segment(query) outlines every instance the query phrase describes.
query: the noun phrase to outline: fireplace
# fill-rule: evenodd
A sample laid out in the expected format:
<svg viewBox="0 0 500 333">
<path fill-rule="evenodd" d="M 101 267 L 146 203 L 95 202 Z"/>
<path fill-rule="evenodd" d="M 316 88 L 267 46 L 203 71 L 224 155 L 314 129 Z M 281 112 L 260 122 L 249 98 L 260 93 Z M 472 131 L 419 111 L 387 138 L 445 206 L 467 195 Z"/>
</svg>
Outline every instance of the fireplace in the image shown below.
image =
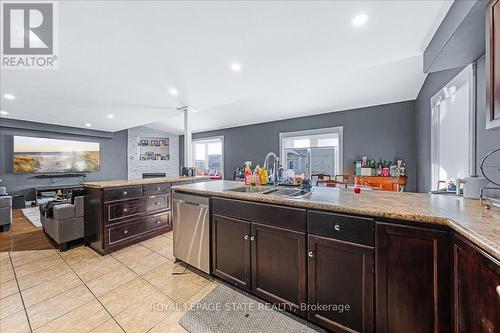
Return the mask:
<svg viewBox="0 0 500 333">
<path fill-rule="evenodd" d="M 166 177 L 166 173 L 142 173 L 142 177 L 143 179 L 152 178 L 157 178 Z"/>
</svg>

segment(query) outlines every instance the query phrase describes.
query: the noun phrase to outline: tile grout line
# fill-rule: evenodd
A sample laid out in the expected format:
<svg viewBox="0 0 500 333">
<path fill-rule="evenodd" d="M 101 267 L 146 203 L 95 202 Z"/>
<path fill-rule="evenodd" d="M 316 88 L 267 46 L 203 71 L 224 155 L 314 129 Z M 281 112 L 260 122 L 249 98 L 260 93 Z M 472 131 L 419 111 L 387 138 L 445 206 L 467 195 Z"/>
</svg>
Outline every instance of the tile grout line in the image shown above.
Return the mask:
<svg viewBox="0 0 500 333">
<path fill-rule="evenodd" d="M 11 264 L 14 275 L 15 280 L 18 288 L 24 311 L 29 327 L 31 333 L 33 332 L 33 331 L 29 317 L 27 311 L 26 304 L 25 306 L 23 295 L 22 295 L 18 280 L 17 281 L 17 276 L 12 260 L 10 252 L 8 252 L 9 254 L 9 260 Z"/>
<path fill-rule="evenodd" d="M 77 273 L 65 259 L 57 249 L 49 251 L 54 251 L 62 260 L 66 266 L 70 269 L 101 305 L 120 328 L 125 332 L 122 326 L 118 323 L 114 317 L 102 303 Z M 162 291 L 139 274 L 134 271 L 124 263 L 110 254 L 111 257 L 124 266 L 136 276 L 134 279 L 138 277 L 144 281 L 173 302 L 176 303 L 176 301 Z M 17 275 L 9 252 L 9 261 L 10 261 L 16 282 L 23 305 L 24 311 L 30 328 L 30 332 L 34 332 L 32 328 L 21 291 L 17 278 Z M 74 309 L 63 314 L 38 327 L 37 329 L 42 327 L 79 308 L 93 301 L 91 300 L 83 304 Z M 46 301 L 60 295 L 65 292 L 79 287 L 80 286 L 75 286 L 41 301 L 36 304 Z M 139 243 L 137 244 L 165 258 L 172 263 L 172 260 L 154 250 L 147 247 Z M 53 264 L 39 269 L 26 275 L 26 276 L 37 272 L 48 267 L 56 266 Z M 30 288 L 26 288 L 25 290 L 41 285 L 45 282 L 31 286 Z M 36 260 L 33 260 L 29 262 L 18 266 L 19 267 L 31 263 Z M 143 273 L 144 274 L 160 266 L 159 265 Z M 93 328 L 95 329 L 106 322 L 106 321 Z M 109 292 L 121 286 L 120 285 L 108 291 Z M 159 322 L 150 329 L 150 330 L 159 324 Z M 203 287 L 195 293 L 196 295 Z M 59 277 L 65 275 L 62 274 L 57 276 Z M 106 274 L 101 274 L 98 278 Z M 125 310 L 124 308 L 123 310 L 116 314 L 118 314 Z"/>
<path fill-rule="evenodd" d="M 102 303 L 98 298 L 81 278 L 66 261 L 64 257 L 59 253 L 61 252 L 57 252 L 62 259 L 80 280 L 83 284 L 95 298 L 103 308 L 110 316 L 113 320 L 120 328 L 123 332 L 127 332 L 125 330 L 117 321 L 112 315 L 106 307 Z M 100 324 L 96 327 L 91 330 L 93 330 L 97 328 L 101 325 L 108 321 L 107 320 Z M 91 302 L 90 300 L 88 303 Z"/>
<path fill-rule="evenodd" d="M 23 291 L 28 290 L 35 287 L 39 286 L 45 283 L 50 282 L 50 281 L 51 280 L 35 284 L 29 287 L 22 290 Z M 54 277 L 54 279 L 59 278 L 64 275 L 68 273 L 68 272 L 64 273 L 63 273 Z M 24 275 L 23 277 L 37 272 L 39 271 L 35 271 L 35 272 L 28 274 Z M 48 299 L 52 298 L 54 296 L 47 298 Z M 50 267 L 45 267 L 45 268 L 49 268 Z M 49 266 L 51 267 L 53 266 Z M 72 289 L 71 287 L 70 289 Z M 59 295 L 58 293 L 57 295 Z"/>
<path fill-rule="evenodd" d="M 118 259 L 114 257 L 112 257 L 116 260 L 133 272 L 133 273 L 137 275 L 136 279 L 137 278 L 139 278 L 144 281 L 151 286 L 171 300 L 175 303 L 175 299 L 174 301 L 170 296 L 166 294 L 157 287 L 151 283 L 141 275 L 144 274 L 145 274 L 155 269 L 162 265 L 161 264 L 141 274 L 139 274 L 134 271 Z M 127 309 L 126 308 L 117 313 L 117 315 L 123 311 Z M 119 287 L 119 286 L 112 289 L 113 290 Z"/>
<path fill-rule="evenodd" d="M 154 267 L 147 271 L 142 273 L 143 274 L 138 274 L 122 261 L 111 254 L 109 254 L 109 255 L 137 276 L 133 279 L 135 279 L 139 278 L 155 289 L 157 291 L 162 294 L 170 300 L 171 300 L 175 305 L 176 301 L 162 291 L 157 287 L 151 283 L 141 275 L 151 271 L 156 268 L 160 266 L 160 265 Z M 170 259 L 162 255 L 156 251 L 147 247 L 140 243 L 138 243 L 134 245 L 139 245 L 163 257 L 172 262 Z M 146 331 L 146 333 L 150 331 L 155 327 L 160 324 L 163 320 L 162 318 L 162 320 Z M 118 312 L 116 315 L 118 315 L 130 307 L 127 307 Z M 118 288 L 122 286 L 120 285 L 108 291 L 109 292 Z M 113 315 L 112 317 L 115 322 L 117 322 Z M 125 331 L 121 326 L 117 323 L 120 327 L 121 328 Z M 107 310 L 105 306 L 103 304 L 103 307 Z"/>
</svg>

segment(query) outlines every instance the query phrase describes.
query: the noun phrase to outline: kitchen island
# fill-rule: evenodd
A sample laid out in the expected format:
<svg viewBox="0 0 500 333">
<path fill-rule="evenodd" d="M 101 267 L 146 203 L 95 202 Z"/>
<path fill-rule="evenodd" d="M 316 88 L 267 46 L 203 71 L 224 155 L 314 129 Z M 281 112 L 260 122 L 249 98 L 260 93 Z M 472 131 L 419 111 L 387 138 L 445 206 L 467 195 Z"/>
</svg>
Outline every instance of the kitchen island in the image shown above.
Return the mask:
<svg viewBox="0 0 500 333">
<path fill-rule="evenodd" d="M 287 310 L 336 332 L 482 332 L 500 332 L 500 210 L 482 208 L 477 200 L 426 194 L 367 191 L 357 194 L 349 190 L 334 188 L 315 188 L 309 196 L 297 200 L 271 194 L 236 192 L 230 189 L 242 187 L 242 183 L 226 181 L 173 186 L 173 192 L 210 197 L 212 274 L 222 279 L 273 303 L 283 304 Z M 314 305 L 340 304 L 349 304 L 351 310 L 342 313 Z"/>
<path fill-rule="evenodd" d="M 210 177 L 173 177 L 171 178 L 153 178 L 134 180 L 125 180 L 90 182 L 81 183 L 86 191 L 84 209 L 84 236 L 86 244 L 101 254 L 106 254 L 155 236 L 172 230 L 171 203 L 171 185 L 190 184 L 195 182 L 208 181 Z"/>
</svg>

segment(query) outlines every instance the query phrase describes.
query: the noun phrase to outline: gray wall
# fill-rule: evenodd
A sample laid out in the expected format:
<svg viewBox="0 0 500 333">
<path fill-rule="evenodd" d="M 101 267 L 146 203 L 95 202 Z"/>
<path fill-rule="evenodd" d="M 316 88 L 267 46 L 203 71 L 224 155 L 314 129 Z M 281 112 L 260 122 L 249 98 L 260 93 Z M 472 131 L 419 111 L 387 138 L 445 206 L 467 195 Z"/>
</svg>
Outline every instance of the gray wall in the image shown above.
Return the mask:
<svg viewBox="0 0 500 333">
<path fill-rule="evenodd" d="M 38 179 L 29 174 L 13 174 L 13 161 L 12 157 L 13 149 L 13 136 L 15 135 L 62 139 L 76 140 L 100 143 L 100 172 L 88 173 L 85 181 L 110 180 L 127 179 L 127 130 L 120 131 L 115 133 L 95 131 L 90 130 L 22 121 L 9 121 L 3 118 L 0 122 L 0 179 L 2 179 L 0 186 L 6 186 L 9 193 L 28 193 L 33 187 L 52 185 L 49 179 Z M 54 178 L 55 184 L 76 184 L 82 181 L 82 178 Z"/>
<path fill-rule="evenodd" d="M 370 158 L 391 160 L 396 159 L 406 159 L 409 179 L 407 191 L 416 191 L 416 175 L 415 122 L 414 101 L 407 101 L 398 103 L 383 105 L 284 120 L 231 128 L 194 134 L 192 138 L 200 138 L 224 135 L 224 176 L 227 180 L 232 178 L 234 170 L 248 160 L 261 164 L 269 151 L 279 152 L 279 133 L 284 132 L 304 130 L 338 126 L 343 126 L 344 142 L 344 171 L 351 172 L 353 162 L 365 155 Z M 179 153 L 181 160 L 179 164 L 183 165 L 184 147 L 183 137 L 179 137 L 180 147 Z"/>
<path fill-rule="evenodd" d="M 416 100 L 416 122 L 417 162 L 417 192 L 429 192 L 431 184 L 431 111 L 430 98 L 442 88 L 455 76 L 464 68 L 453 69 L 429 74 L 426 79 Z M 486 96 L 485 59 L 483 55 L 477 62 L 477 163 L 479 163 L 486 153 L 496 148 L 500 148 L 500 131 L 485 130 L 486 118 Z"/>
</svg>

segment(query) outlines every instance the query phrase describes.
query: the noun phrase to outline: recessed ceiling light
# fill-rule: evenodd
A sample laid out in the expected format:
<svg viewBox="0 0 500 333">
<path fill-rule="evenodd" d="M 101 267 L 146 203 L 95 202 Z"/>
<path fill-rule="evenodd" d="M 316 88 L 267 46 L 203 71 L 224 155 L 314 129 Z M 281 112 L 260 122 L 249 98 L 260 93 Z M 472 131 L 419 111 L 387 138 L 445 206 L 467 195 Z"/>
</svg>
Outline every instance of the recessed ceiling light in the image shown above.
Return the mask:
<svg viewBox="0 0 500 333">
<path fill-rule="evenodd" d="M 170 94 L 174 96 L 177 96 L 178 94 L 178 90 L 175 88 L 170 88 L 169 91 Z"/>
<path fill-rule="evenodd" d="M 85 123 L 85 126 L 88 127 L 92 127 L 92 124 L 88 123 Z"/>
<path fill-rule="evenodd" d="M 7 93 L 6 93 L 2 96 L 6 99 L 13 100 L 16 98 L 13 94 Z"/>
<path fill-rule="evenodd" d="M 241 69 L 241 65 L 238 63 L 233 63 L 231 66 L 231 70 L 235 72 L 239 72 Z"/>
<path fill-rule="evenodd" d="M 369 18 L 368 15 L 364 14 L 360 14 L 356 16 L 355 16 L 352 21 L 352 25 L 355 27 L 360 27 L 366 24 L 367 23 Z"/>
<path fill-rule="evenodd" d="M 107 117 L 109 119 L 113 119 L 116 117 L 112 114 L 108 114 Z"/>
<path fill-rule="evenodd" d="M 0 113 L 0 115 L 4 115 L 2 116 L 8 115 L 8 112 L 4 110 L 1 110 Z"/>
</svg>

